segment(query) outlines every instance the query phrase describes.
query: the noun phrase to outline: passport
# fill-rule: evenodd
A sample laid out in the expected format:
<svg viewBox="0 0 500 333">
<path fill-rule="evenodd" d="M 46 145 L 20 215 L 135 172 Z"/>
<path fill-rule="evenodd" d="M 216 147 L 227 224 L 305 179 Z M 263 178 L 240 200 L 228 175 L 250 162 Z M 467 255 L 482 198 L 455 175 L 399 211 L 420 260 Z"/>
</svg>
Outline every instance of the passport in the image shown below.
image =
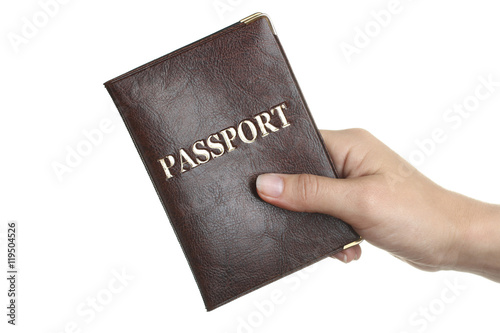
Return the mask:
<svg viewBox="0 0 500 333">
<path fill-rule="evenodd" d="M 119 76 L 104 84 L 115 103 L 169 219 L 191 270 L 207 310 L 210 311 L 239 297 L 360 242 L 360 237 L 348 224 L 334 217 L 322 214 L 293 212 L 270 205 L 259 198 L 256 191 L 256 177 L 265 173 L 313 174 L 336 178 L 337 174 L 269 17 L 261 13 L 256 13 L 228 27 Z"/>
</svg>

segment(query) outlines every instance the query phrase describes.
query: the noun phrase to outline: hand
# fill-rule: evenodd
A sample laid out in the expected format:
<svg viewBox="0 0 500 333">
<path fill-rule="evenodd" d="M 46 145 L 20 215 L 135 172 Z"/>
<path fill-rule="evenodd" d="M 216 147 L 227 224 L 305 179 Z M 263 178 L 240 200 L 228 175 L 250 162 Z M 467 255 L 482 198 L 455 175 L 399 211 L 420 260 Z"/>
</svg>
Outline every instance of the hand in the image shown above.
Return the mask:
<svg viewBox="0 0 500 333">
<path fill-rule="evenodd" d="M 472 272 L 500 281 L 500 206 L 483 203 L 444 189 L 425 177 L 407 162 L 365 130 L 351 129 L 339 131 L 322 131 L 323 138 L 341 179 L 303 174 L 299 175 L 273 174 L 260 175 L 257 180 L 257 191 L 262 199 L 276 206 L 295 211 L 323 213 L 338 217 L 351 225 L 363 238 L 415 267 L 429 271 L 444 269 L 454 269 Z M 361 249 L 359 245 L 334 255 L 338 259 L 349 262 L 360 257 Z"/>
</svg>

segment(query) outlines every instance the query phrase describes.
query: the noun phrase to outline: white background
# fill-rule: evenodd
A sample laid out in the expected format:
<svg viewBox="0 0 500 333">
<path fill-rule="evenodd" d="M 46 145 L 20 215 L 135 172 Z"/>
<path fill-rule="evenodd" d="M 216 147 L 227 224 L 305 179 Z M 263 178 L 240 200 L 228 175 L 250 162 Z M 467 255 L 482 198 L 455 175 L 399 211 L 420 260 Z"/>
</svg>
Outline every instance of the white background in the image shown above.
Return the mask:
<svg viewBox="0 0 500 333">
<path fill-rule="evenodd" d="M 207 314 L 184 256 L 136 150 L 103 85 L 105 81 L 229 25 L 259 10 L 271 17 L 319 128 L 329 129 L 365 127 L 405 158 L 421 156 L 418 169 L 442 186 L 485 201 L 499 203 L 500 86 L 454 129 L 443 117 L 447 109 L 473 96 L 481 75 L 500 82 L 499 4 L 493 0 L 460 1 L 400 0 L 399 11 L 378 31 L 372 13 L 387 9 L 391 1 L 252 1 L 248 0 L 164 1 L 70 1 L 52 8 L 52 16 L 44 16 L 42 6 L 36 0 L 3 1 L 0 7 L 1 37 L 1 89 L 0 256 L 2 271 L 6 274 L 5 236 L 7 221 L 16 220 L 19 225 L 18 326 L 12 327 L 6 323 L 7 287 L 5 277 L 0 284 L 0 332 L 303 332 L 441 332 L 498 331 L 500 285 L 469 274 L 450 272 L 429 273 L 418 271 L 364 242 L 362 260 L 347 265 L 329 258 L 307 269 L 240 298 Z M 111 129 L 74 168 L 58 177 L 52 165 L 65 162 L 69 149 L 76 149 L 87 140 L 83 132 L 97 129 L 103 120 L 111 122 Z M 348 60 L 341 50 L 342 42 L 354 45 L 357 31 L 372 28 L 370 41 Z M 436 127 L 445 130 L 447 140 L 423 156 L 415 142 L 429 139 Z M 27 21 L 41 26 L 19 45 L 11 42 L 12 35 L 21 38 Z M 114 276 L 124 271 L 131 279 L 121 284 Z M 277 304 L 270 305 L 273 294 L 281 295 Z M 88 304 L 96 297 L 98 312 Z M 429 308 L 429 318 L 418 313 Z M 449 284 L 459 284 L 459 290 L 451 290 Z"/>
</svg>

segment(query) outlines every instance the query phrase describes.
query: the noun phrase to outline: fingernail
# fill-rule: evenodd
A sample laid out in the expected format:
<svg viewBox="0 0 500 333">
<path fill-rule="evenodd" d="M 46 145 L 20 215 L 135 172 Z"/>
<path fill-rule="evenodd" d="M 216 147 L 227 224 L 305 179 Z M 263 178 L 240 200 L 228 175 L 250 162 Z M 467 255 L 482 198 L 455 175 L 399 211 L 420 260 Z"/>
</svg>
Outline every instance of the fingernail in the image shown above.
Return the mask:
<svg viewBox="0 0 500 333">
<path fill-rule="evenodd" d="M 334 255 L 335 257 L 336 258 L 341 261 L 345 263 L 347 263 L 347 255 L 342 252 L 340 252 Z"/>
<path fill-rule="evenodd" d="M 279 176 L 274 174 L 265 174 L 257 176 L 256 185 L 258 191 L 262 194 L 270 197 L 274 197 L 274 198 L 278 197 L 283 193 L 284 185 L 283 179 Z"/>
</svg>

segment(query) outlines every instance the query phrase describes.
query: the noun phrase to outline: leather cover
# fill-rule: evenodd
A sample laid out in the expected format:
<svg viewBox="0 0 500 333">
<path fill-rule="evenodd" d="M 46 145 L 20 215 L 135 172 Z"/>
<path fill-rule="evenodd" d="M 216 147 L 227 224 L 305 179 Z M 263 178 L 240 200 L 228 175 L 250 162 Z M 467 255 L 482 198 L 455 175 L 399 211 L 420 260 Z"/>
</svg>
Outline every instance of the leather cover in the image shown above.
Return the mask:
<svg viewBox="0 0 500 333">
<path fill-rule="evenodd" d="M 256 176 L 265 173 L 305 173 L 336 177 L 336 173 L 281 46 L 266 17 L 260 17 L 249 23 L 240 22 L 104 83 L 118 109 L 150 176 L 186 257 L 208 311 L 341 250 L 343 246 L 359 239 L 354 230 L 341 220 L 322 214 L 292 212 L 271 205 L 261 200 L 256 193 Z M 221 131 L 231 127 L 236 131 L 225 131 L 228 138 L 234 137 L 227 145 Z M 205 154 L 193 154 L 193 143 L 202 140 L 195 146 Z M 260 127 L 256 116 L 264 112 L 270 117 L 259 117 L 264 126 Z M 173 160 L 169 179 L 164 167 L 171 165 Z M 239 130 L 237 125 L 248 119 Z M 287 119 L 283 122 L 278 111 Z M 212 148 L 207 147 L 210 138 Z M 181 156 L 181 148 L 186 155 Z"/>
</svg>

